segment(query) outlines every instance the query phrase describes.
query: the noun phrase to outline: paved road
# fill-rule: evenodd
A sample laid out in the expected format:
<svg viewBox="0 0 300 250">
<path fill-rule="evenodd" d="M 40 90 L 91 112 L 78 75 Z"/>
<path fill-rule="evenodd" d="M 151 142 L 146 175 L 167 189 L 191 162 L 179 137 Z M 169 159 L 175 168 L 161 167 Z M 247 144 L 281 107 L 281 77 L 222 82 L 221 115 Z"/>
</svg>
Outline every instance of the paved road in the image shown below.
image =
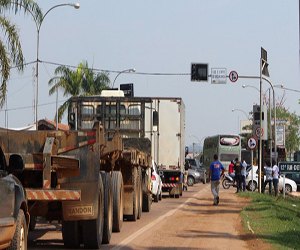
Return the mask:
<svg viewBox="0 0 300 250">
<path fill-rule="evenodd" d="M 267 249 L 269 247 L 254 239 L 250 232 L 243 232 L 239 213 L 243 206 L 247 204 L 246 200 L 241 198 L 234 194 L 235 189 L 224 190 L 221 186 L 220 202 L 219 206 L 212 206 L 212 196 L 210 190 L 210 185 L 197 184 L 184 193 L 181 199 L 167 198 L 158 203 L 153 203 L 150 213 L 143 213 L 141 219 L 136 222 L 125 222 L 120 233 L 113 233 L 111 241 L 109 245 L 103 245 L 102 249 L 210 249 Z M 48 225 L 39 224 L 36 231 L 29 234 L 29 249 L 64 249 L 60 231 L 62 227 L 58 224 Z"/>
</svg>

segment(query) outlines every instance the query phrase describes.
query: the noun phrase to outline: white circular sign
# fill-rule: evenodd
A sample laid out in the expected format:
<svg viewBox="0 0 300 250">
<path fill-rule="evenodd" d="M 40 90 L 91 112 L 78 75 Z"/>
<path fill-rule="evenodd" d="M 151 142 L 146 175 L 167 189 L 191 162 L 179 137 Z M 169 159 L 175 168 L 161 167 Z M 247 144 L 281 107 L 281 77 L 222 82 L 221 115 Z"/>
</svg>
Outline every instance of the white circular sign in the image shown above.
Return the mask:
<svg viewBox="0 0 300 250">
<path fill-rule="evenodd" d="M 263 137 L 264 136 L 264 132 L 263 127 L 261 130 L 260 127 L 258 127 L 257 129 L 256 127 L 255 133 L 258 138 L 260 138 L 260 136 Z"/>
<path fill-rule="evenodd" d="M 257 144 L 255 138 L 249 138 L 248 141 L 248 147 L 251 149 L 255 149 Z"/>
<path fill-rule="evenodd" d="M 231 82 L 236 82 L 238 79 L 238 73 L 235 71 L 231 71 L 229 74 L 229 78 Z"/>
</svg>

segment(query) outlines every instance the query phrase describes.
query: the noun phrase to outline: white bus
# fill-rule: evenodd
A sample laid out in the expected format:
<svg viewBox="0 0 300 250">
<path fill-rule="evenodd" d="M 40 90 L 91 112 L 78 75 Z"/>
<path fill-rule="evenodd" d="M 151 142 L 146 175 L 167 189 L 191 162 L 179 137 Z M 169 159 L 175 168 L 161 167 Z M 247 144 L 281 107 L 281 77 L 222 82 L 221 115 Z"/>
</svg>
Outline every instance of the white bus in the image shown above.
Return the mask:
<svg viewBox="0 0 300 250">
<path fill-rule="evenodd" d="M 239 135 L 214 135 L 216 136 L 212 136 L 205 138 L 203 146 L 203 166 L 206 170 L 207 174 L 208 173 L 209 167 L 211 163 L 212 163 L 214 159 L 213 158 L 214 154 L 217 154 L 219 160 L 223 165 L 226 171 L 228 171 L 228 167 L 231 161 L 236 159 L 237 157 L 240 161 L 241 159 L 241 140 Z M 205 177 L 208 178 L 208 175 Z"/>
</svg>

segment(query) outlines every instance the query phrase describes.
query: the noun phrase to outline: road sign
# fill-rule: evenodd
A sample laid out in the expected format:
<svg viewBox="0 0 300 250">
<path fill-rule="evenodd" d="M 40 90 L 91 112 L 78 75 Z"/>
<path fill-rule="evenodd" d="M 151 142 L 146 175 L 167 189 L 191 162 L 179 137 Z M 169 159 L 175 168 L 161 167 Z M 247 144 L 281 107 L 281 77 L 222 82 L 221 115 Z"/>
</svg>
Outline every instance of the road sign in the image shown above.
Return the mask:
<svg viewBox="0 0 300 250">
<path fill-rule="evenodd" d="M 255 138 L 252 137 L 248 139 L 248 146 L 251 150 L 255 149 L 257 144 Z"/>
<path fill-rule="evenodd" d="M 256 134 L 257 138 L 260 138 L 260 135 L 263 139 L 264 135 L 264 131 L 263 127 L 262 129 L 259 127 L 257 127 L 255 131 L 255 136 Z"/>
<path fill-rule="evenodd" d="M 211 83 L 214 84 L 226 84 L 227 76 L 227 72 L 226 68 L 212 68 L 211 71 Z"/>
<path fill-rule="evenodd" d="M 238 79 L 238 73 L 235 71 L 231 71 L 229 74 L 229 78 L 231 82 L 236 82 Z"/>
<path fill-rule="evenodd" d="M 278 167 L 279 165 L 279 169 L 281 173 L 294 172 L 300 172 L 300 162 L 279 162 Z"/>
</svg>

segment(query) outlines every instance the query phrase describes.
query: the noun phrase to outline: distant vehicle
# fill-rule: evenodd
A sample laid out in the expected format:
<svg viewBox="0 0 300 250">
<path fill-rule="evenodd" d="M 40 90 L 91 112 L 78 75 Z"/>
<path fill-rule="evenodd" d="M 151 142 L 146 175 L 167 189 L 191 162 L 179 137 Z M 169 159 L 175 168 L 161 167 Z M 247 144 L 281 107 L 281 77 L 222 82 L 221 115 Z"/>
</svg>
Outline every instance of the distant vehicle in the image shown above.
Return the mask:
<svg viewBox="0 0 300 250">
<path fill-rule="evenodd" d="M 254 192 L 258 187 L 258 174 L 256 173 L 258 168 L 258 166 L 253 166 L 253 182 L 252 184 L 251 177 L 251 169 L 246 179 L 246 186 L 248 190 L 252 190 L 252 187 Z M 285 191 L 286 193 L 295 192 L 297 191 L 297 186 L 296 182 L 288 178 L 285 178 Z M 278 187 L 280 192 L 283 192 L 283 177 L 280 177 L 279 180 Z M 273 185 L 272 188 L 273 190 Z M 267 187 L 268 189 L 268 186 Z"/>
<path fill-rule="evenodd" d="M 27 249 L 27 240 L 29 220 L 29 216 L 26 196 L 22 185 L 20 181 L 13 175 L 8 173 L 4 170 L 0 170 L 0 199 L 1 203 L 0 214 L 0 249 L 8 248 L 11 249 Z"/>
<path fill-rule="evenodd" d="M 230 162 L 236 158 L 241 159 L 241 143 L 240 136 L 238 135 L 216 135 L 209 137 L 205 138 L 203 148 L 203 166 L 206 170 L 206 174 L 205 177 L 207 181 L 208 179 L 208 172 L 211 162 L 213 162 L 213 158 L 214 154 L 217 154 L 219 159 L 223 165 L 226 171 L 228 170 L 228 165 L 229 167 Z"/>
<path fill-rule="evenodd" d="M 291 173 L 286 173 L 285 176 L 290 179 L 296 182 L 297 186 L 297 191 L 300 191 L 300 173 L 298 172 L 295 172 Z"/>
<path fill-rule="evenodd" d="M 185 160 L 189 167 L 188 172 L 188 176 L 187 183 L 190 187 L 191 186 L 196 183 L 203 182 L 205 185 L 205 173 L 206 171 L 200 164 L 198 160 L 190 158 L 186 158 Z"/>
<path fill-rule="evenodd" d="M 187 184 L 188 186 L 192 186 L 196 183 L 199 183 L 201 180 L 201 176 L 200 172 L 197 171 L 197 170 L 190 168 L 188 170 Z"/>
<path fill-rule="evenodd" d="M 152 166 L 151 173 L 152 171 L 151 180 L 151 188 L 152 196 L 154 200 L 154 202 L 157 202 L 162 199 L 162 183 L 161 178 L 158 172 L 158 169 L 156 164 L 153 159 L 152 162 Z"/>
<path fill-rule="evenodd" d="M 145 136 L 151 140 L 152 151 L 151 152 L 152 158 L 156 162 L 162 181 L 162 192 L 169 195 L 171 197 L 179 198 L 183 192 L 183 178 L 185 159 L 185 144 L 184 140 L 185 130 L 185 106 L 181 97 L 165 97 L 165 98 L 153 97 L 151 105 L 146 106 L 147 110 L 151 111 L 151 115 L 149 117 L 145 111 L 145 121 L 154 121 L 149 123 L 154 125 L 149 127 L 145 131 Z"/>
</svg>

